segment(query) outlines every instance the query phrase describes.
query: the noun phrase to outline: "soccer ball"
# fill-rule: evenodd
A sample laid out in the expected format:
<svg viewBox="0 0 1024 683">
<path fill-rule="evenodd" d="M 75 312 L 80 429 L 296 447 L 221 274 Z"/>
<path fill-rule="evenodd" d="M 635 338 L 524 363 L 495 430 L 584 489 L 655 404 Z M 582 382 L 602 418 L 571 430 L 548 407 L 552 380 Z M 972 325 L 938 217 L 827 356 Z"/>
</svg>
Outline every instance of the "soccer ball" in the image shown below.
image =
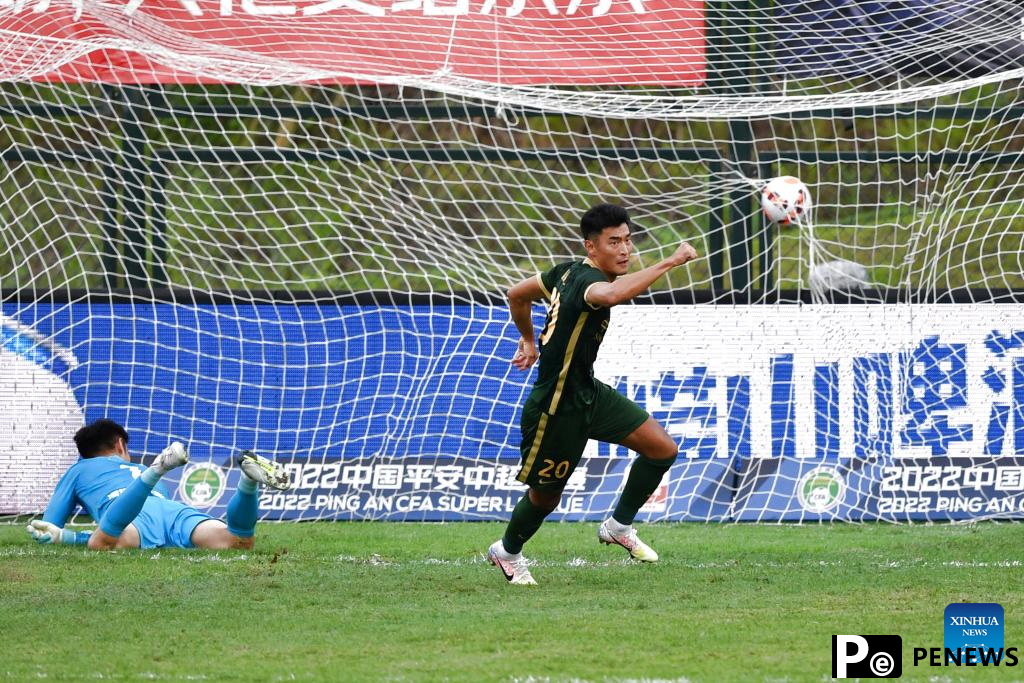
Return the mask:
<svg viewBox="0 0 1024 683">
<path fill-rule="evenodd" d="M 811 209 L 811 197 L 807 186 L 797 178 L 792 176 L 782 176 L 770 180 L 763 188 L 761 194 L 761 202 L 764 215 L 770 221 L 779 225 L 788 225 L 792 222 L 798 222 L 807 217 Z"/>
</svg>

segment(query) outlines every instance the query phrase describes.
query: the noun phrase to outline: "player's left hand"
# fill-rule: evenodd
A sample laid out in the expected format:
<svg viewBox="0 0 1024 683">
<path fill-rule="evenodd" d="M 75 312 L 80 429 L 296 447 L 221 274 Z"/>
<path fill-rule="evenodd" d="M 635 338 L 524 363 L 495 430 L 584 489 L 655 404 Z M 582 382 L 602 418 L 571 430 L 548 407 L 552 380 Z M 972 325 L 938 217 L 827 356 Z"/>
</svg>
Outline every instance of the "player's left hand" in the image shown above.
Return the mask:
<svg viewBox="0 0 1024 683">
<path fill-rule="evenodd" d="M 62 542 L 62 537 L 63 529 L 51 523 L 41 520 L 32 520 L 26 528 L 34 540 L 40 544 L 58 544 Z"/>
<path fill-rule="evenodd" d="M 511 362 L 514 367 L 521 370 L 527 370 L 535 364 L 539 356 L 535 342 L 520 338 L 517 352 Z"/>
</svg>

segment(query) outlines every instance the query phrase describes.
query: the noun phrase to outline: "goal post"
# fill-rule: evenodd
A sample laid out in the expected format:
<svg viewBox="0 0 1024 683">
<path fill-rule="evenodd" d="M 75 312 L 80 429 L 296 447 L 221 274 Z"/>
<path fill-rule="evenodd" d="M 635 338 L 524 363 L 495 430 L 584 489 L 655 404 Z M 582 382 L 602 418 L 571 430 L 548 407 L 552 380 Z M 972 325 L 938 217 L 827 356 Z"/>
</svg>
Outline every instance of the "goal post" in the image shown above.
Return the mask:
<svg viewBox="0 0 1024 683">
<path fill-rule="evenodd" d="M 1001 4 L 974 15 L 894 15 L 865 27 L 850 18 L 878 3 L 857 2 L 824 19 L 797 2 L 670 2 L 666 0 L 334 0 L 330 2 L 74 2 L 0 4 L 0 154 L 4 162 L 0 215 L 0 453 L 0 515 L 38 513 L 73 453 L 74 427 L 102 415 L 126 424 L 133 452 L 148 458 L 174 439 L 188 443 L 193 463 L 168 479 L 176 497 L 219 515 L 238 479 L 232 454 L 248 447 L 288 462 L 298 486 L 260 499 L 266 519 L 502 520 L 518 499 L 518 415 L 533 378 L 509 366 L 518 339 L 502 297 L 513 282 L 580 254 L 577 219 L 591 204 L 613 200 L 631 209 L 639 265 L 651 263 L 686 238 L 703 258 L 660 279 L 650 294 L 614 310 L 595 374 L 647 409 L 679 443 L 680 457 L 640 519 L 701 521 L 938 520 L 1020 517 L 1024 489 L 1024 330 L 1020 322 L 1022 181 L 1019 88 L 1024 62 L 1014 63 Z M 622 447 L 592 442 L 555 518 L 597 520 L 611 510 L 632 458 Z M 811 220 L 775 227 L 759 214 L 758 192 L 779 174 L 803 179 L 815 199 Z M 835 45 L 849 47 L 840 70 Z"/>
</svg>

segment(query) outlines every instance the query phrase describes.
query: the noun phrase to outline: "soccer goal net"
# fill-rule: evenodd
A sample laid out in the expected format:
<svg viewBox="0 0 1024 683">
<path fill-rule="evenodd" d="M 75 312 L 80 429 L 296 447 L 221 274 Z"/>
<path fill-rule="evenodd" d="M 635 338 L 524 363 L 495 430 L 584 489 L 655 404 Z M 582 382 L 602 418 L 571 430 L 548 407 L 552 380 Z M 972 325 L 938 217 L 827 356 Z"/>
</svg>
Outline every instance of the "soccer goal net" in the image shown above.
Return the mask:
<svg viewBox="0 0 1024 683">
<path fill-rule="evenodd" d="M 594 371 L 651 413 L 680 444 L 679 459 L 641 515 L 641 520 L 942 520 L 1024 515 L 1024 320 L 1021 248 L 1024 207 L 1020 15 L 1011 3 L 634 0 L 70 0 L 0 0 L 0 514 L 37 513 L 75 453 L 70 436 L 82 422 L 109 416 L 128 427 L 133 454 L 148 458 L 175 438 L 189 444 L 191 465 L 169 479 L 174 496 L 217 513 L 238 479 L 233 453 L 248 447 L 290 463 L 294 490 L 262 495 L 261 513 L 270 519 L 501 519 L 518 500 L 519 411 L 534 378 L 509 366 L 518 338 L 502 296 L 514 282 L 583 254 L 577 220 L 587 207 L 606 200 L 629 207 L 639 266 L 652 264 L 688 239 L 702 258 L 660 279 L 649 294 L 615 310 Z M 612 509 L 632 456 L 620 446 L 591 442 L 555 517 L 596 520 Z M 795 175 L 809 186 L 814 209 L 800 221 L 783 227 L 763 220 L 758 196 L 767 179 Z"/>
</svg>

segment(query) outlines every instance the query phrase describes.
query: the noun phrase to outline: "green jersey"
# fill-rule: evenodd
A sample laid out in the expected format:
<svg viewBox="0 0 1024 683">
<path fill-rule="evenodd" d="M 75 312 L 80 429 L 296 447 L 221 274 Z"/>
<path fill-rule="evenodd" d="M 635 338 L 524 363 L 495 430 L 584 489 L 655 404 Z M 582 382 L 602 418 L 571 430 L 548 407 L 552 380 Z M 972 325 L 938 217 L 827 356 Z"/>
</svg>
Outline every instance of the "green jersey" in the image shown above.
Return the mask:
<svg viewBox="0 0 1024 683">
<path fill-rule="evenodd" d="M 536 402 L 543 411 L 552 415 L 557 412 L 578 410 L 593 403 L 597 388 L 592 368 L 610 319 L 610 308 L 587 304 L 584 293 L 594 284 L 608 281 L 607 276 L 588 259 L 558 264 L 546 273 L 538 273 L 537 278 L 549 302 L 547 318 L 539 339 L 539 373 L 529 400 Z"/>
</svg>

